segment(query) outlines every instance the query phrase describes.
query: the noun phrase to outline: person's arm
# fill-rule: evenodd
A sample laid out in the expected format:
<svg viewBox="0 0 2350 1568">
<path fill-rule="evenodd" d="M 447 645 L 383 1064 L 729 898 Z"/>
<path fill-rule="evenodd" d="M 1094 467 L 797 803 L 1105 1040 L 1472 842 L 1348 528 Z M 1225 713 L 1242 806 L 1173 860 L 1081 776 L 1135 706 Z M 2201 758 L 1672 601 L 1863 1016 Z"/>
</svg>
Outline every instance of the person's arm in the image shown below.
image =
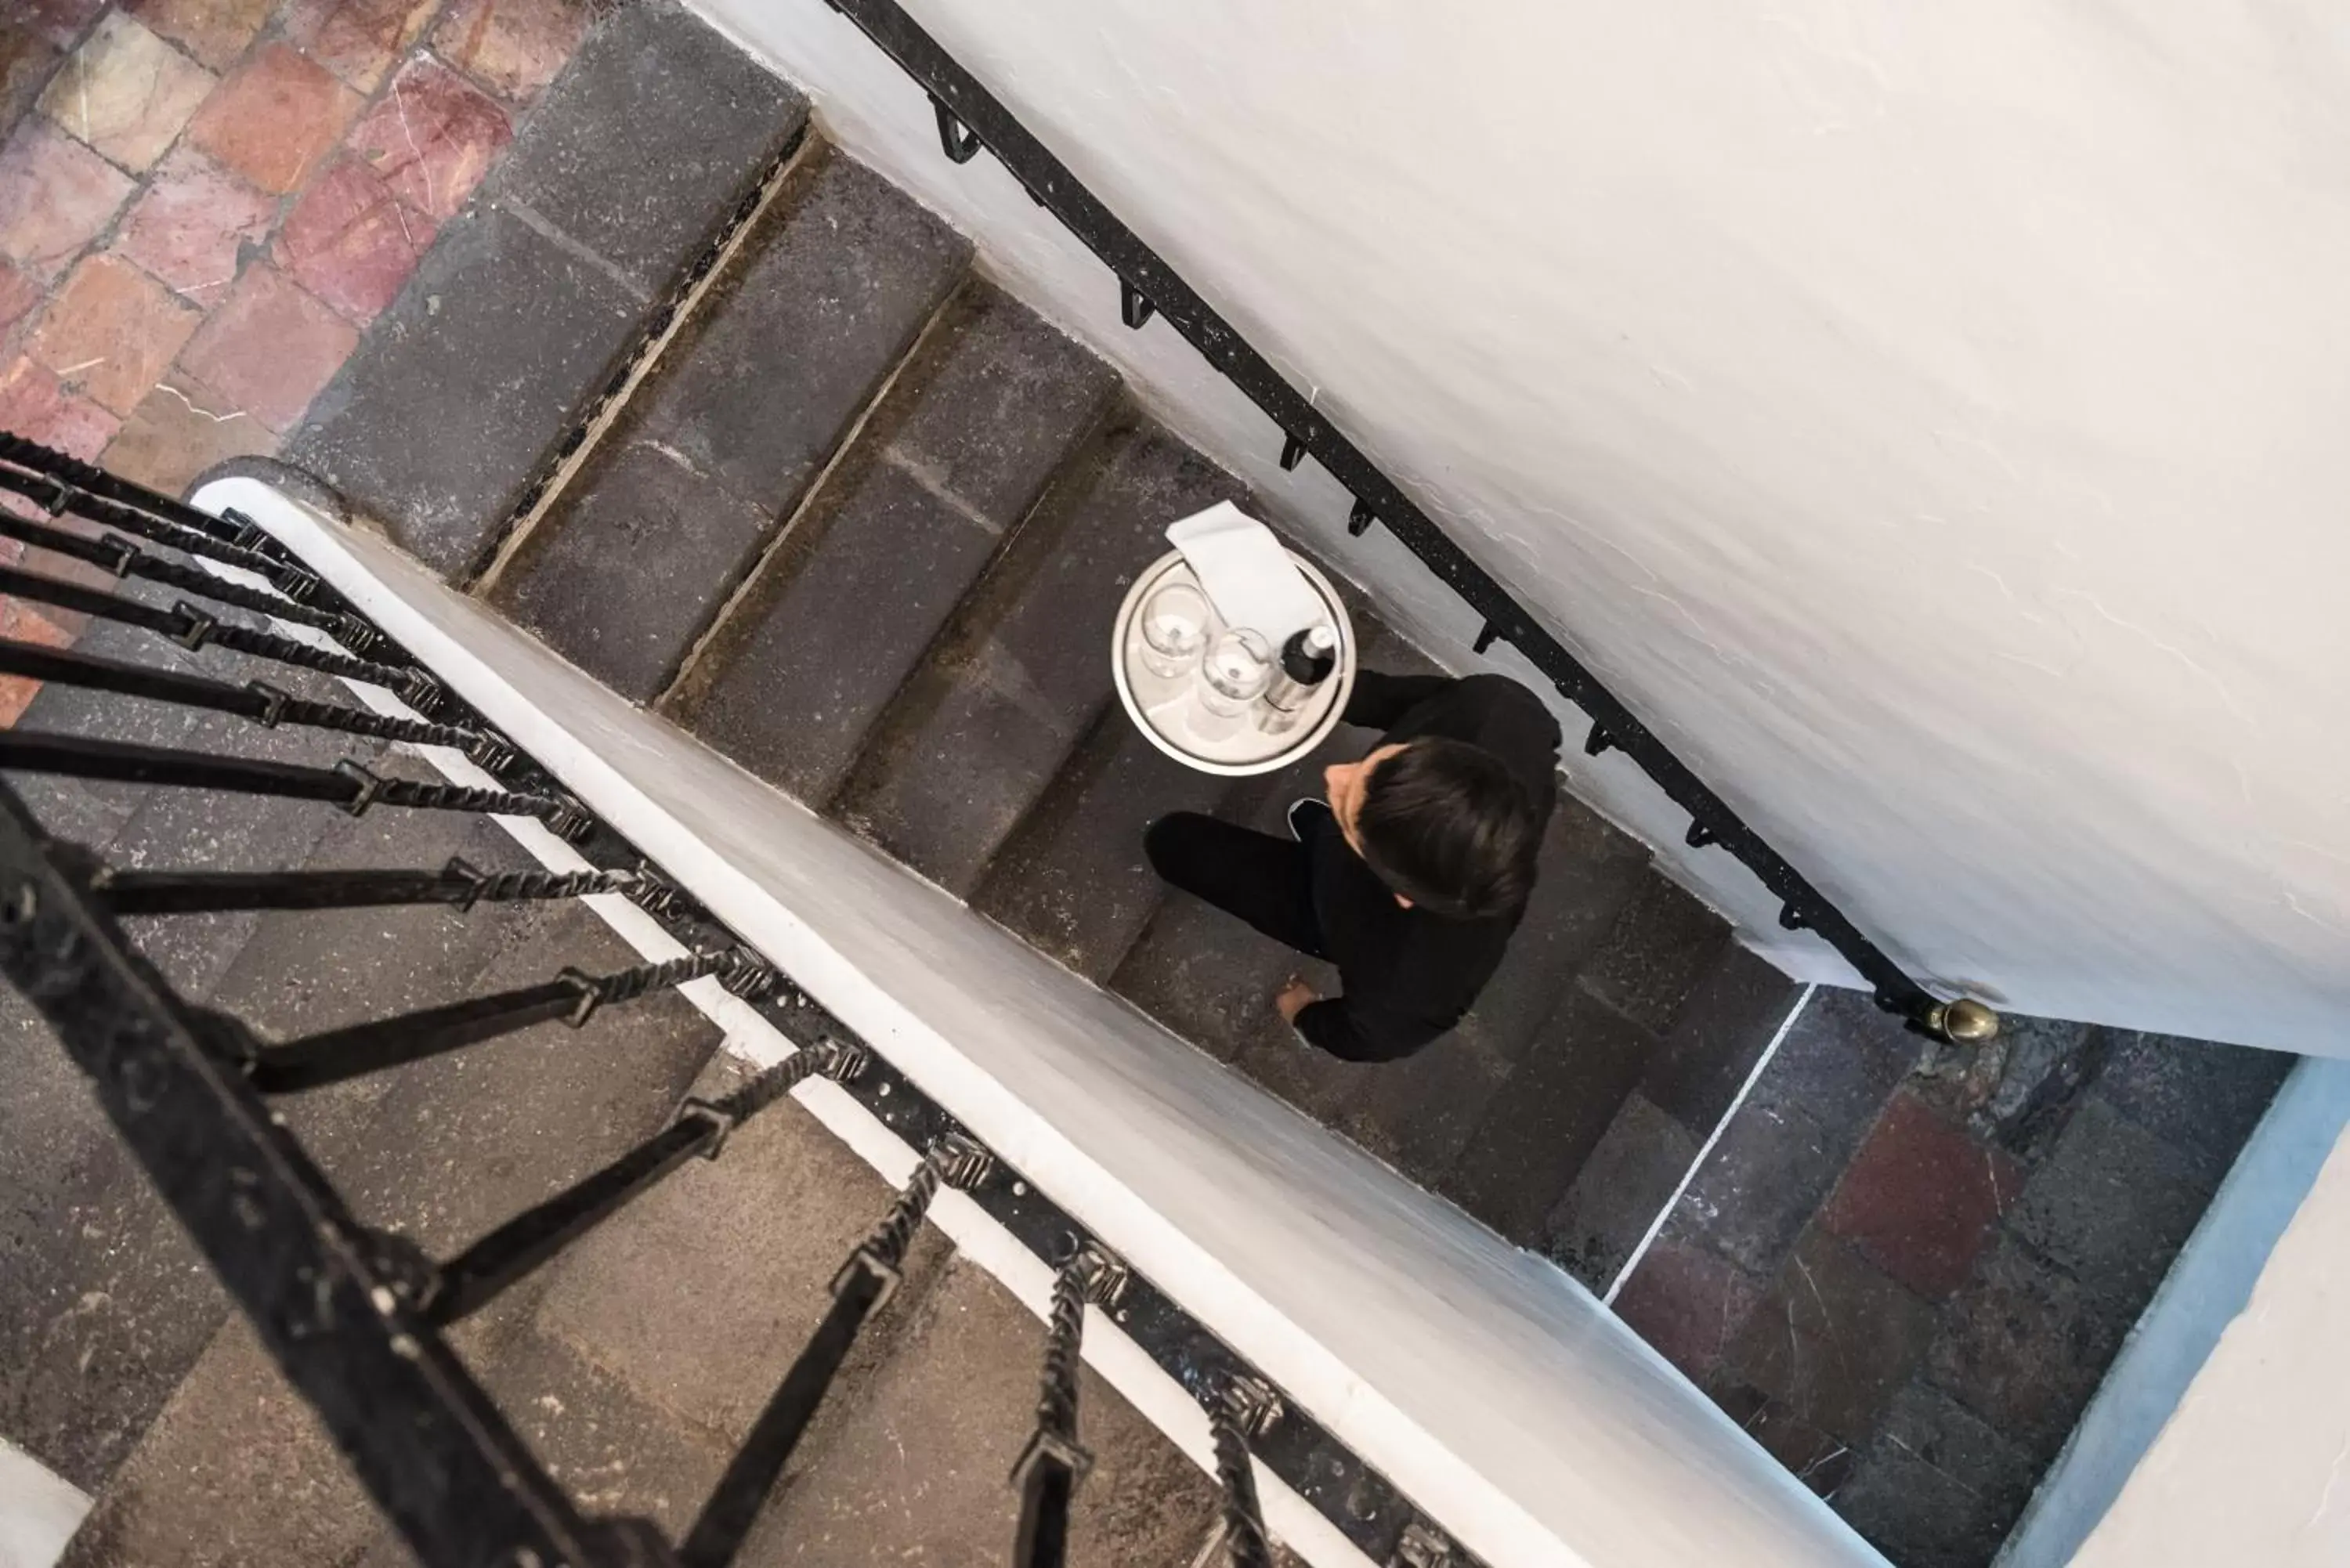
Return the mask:
<svg viewBox="0 0 2350 1568">
<path fill-rule="evenodd" d="M 1362 1063 L 1390 1061 L 1409 1054 L 1436 1037 L 1421 1027 L 1376 1009 L 1355 1005 L 1346 997 L 1316 1001 L 1298 1011 L 1292 1025 L 1306 1043 L 1345 1061 Z"/>
<path fill-rule="evenodd" d="M 1358 669 L 1342 722 L 1358 727 L 1384 731 L 1392 728 L 1408 711 L 1454 684 L 1456 678 L 1443 675 L 1395 676 L 1366 669 Z"/>
</svg>

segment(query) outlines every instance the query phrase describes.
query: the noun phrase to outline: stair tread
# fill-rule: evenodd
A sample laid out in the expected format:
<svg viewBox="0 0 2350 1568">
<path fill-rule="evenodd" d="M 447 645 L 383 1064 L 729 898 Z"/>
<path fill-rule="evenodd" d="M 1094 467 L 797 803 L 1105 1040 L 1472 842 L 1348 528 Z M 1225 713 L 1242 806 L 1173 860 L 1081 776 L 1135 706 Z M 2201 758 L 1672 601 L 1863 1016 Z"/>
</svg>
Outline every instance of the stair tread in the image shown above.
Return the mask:
<svg viewBox="0 0 2350 1568">
<path fill-rule="evenodd" d="M 462 578 L 479 569 L 524 489 L 582 410 L 595 398 L 665 293 L 731 212 L 742 192 L 806 123 L 806 100 L 680 6 L 665 4 L 619 7 L 596 28 L 534 110 L 472 203 L 442 227 L 406 287 L 371 327 L 286 444 L 285 461 L 318 476 L 443 575 Z"/>
<path fill-rule="evenodd" d="M 1241 492 L 1237 482 L 1154 423 L 1140 421 L 1112 432 L 1097 460 L 1022 531 L 883 717 L 834 806 L 838 815 L 913 867 L 960 896 L 970 893 L 994 853 L 1113 696 L 1107 642 L 1119 601 L 1134 574 L 1162 552 L 1167 524 Z"/>
<path fill-rule="evenodd" d="M 572 493 L 538 524 L 491 588 L 491 599 L 591 674 L 640 702 L 657 695 L 952 286 L 968 262 L 969 244 L 904 194 L 853 161 L 835 155 L 805 170 L 743 259 L 671 346 Z"/>
<path fill-rule="evenodd" d="M 868 728 L 921 658 L 982 570 L 1091 428 L 1116 386 L 1116 375 L 1076 343 L 989 285 L 973 283 L 924 348 L 930 362 L 902 374 L 841 468 L 834 472 L 716 635 L 673 704 L 693 732 L 764 777 L 816 804 L 827 797 L 847 771 Z"/>
<path fill-rule="evenodd" d="M 1115 970 L 1160 901 L 1164 888 L 1142 850 L 1149 824 L 1170 811 L 1210 811 L 1232 790 L 1234 781 L 1190 768 L 1157 748 L 1119 708 L 1106 711 L 1090 734 L 998 853 L 972 898 L 973 906 L 1086 978 L 1100 981 Z"/>
</svg>

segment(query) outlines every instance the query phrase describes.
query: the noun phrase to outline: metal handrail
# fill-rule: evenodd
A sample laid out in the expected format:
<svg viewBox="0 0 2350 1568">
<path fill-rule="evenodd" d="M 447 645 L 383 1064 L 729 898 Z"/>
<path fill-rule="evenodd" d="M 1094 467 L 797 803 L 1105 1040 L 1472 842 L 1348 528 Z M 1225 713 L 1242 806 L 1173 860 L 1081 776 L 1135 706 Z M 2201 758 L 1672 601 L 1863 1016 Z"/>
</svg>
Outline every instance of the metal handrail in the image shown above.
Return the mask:
<svg viewBox="0 0 2350 1568">
<path fill-rule="evenodd" d="M 1484 623 L 1474 647 L 1481 654 L 1497 639 L 1515 644 L 1593 722 L 1584 750 L 1595 756 L 1611 748 L 1622 751 L 1692 817 L 1686 840 L 1694 848 L 1716 844 L 1751 868 L 1782 902 L 1781 925 L 1817 932 L 1868 981 L 1877 1004 L 1937 1039 L 1981 1039 L 1997 1030 L 1996 1015 L 1978 1002 L 1939 1000 L 1903 970 L 1712 791 L 1575 657 L 1371 462 L 1158 254 L 1120 220 L 990 91 L 893 0 L 827 0 L 905 71 L 931 98 L 945 156 L 960 165 L 984 149 L 1119 278 L 1122 318 L 1133 329 L 1159 316 L 1266 413 L 1284 435 L 1282 466 L 1290 470 L 1310 454 L 1355 497 L 1348 531 L 1357 536 L 1378 521 L 1478 612 Z"/>
</svg>

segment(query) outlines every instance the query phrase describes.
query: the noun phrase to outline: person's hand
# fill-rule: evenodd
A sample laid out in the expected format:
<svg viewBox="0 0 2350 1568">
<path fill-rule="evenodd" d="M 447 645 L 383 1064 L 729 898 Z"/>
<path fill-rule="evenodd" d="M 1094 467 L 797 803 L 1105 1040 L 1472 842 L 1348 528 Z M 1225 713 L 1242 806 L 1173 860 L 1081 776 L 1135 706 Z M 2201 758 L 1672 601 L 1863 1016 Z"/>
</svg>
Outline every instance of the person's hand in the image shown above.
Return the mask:
<svg viewBox="0 0 2350 1568">
<path fill-rule="evenodd" d="M 1320 999 L 1313 988 L 1301 977 L 1292 976 L 1274 999 L 1275 1006 L 1284 1022 L 1294 1026 L 1299 1013 L 1306 1007 Z"/>
</svg>

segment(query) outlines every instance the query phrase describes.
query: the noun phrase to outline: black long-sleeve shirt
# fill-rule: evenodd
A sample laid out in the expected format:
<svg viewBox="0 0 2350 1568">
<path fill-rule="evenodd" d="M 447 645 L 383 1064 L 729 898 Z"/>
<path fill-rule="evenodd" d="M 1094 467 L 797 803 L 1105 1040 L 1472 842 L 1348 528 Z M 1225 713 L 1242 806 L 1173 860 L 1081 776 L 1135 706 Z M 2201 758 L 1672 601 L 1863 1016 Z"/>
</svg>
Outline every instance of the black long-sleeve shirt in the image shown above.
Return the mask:
<svg viewBox="0 0 2350 1568">
<path fill-rule="evenodd" d="M 1519 916 L 1477 920 L 1452 919 L 1397 904 L 1395 896 L 1331 825 L 1312 836 L 1313 896 L 1325 947 L 1340 971 L 1344 994 L 1311 1003 L 1297 1014 L 1296 1029 L 1309 1043 L 1336 1055 L 1356 1061 L 1392 1060 L 1416 1051 L 1457 1025 L 1498 966 Z M 1555 803 L 1560 726 L 1534 692 L 1499 675 L 1400 677 L 1359 671 L 1343 720 L 1349 724 L 1386 731 L 1382 745 L 1436 736 L 1469 742 L 1496 755 L 1528 792 L 1544 826 Z"/>
</svg>

